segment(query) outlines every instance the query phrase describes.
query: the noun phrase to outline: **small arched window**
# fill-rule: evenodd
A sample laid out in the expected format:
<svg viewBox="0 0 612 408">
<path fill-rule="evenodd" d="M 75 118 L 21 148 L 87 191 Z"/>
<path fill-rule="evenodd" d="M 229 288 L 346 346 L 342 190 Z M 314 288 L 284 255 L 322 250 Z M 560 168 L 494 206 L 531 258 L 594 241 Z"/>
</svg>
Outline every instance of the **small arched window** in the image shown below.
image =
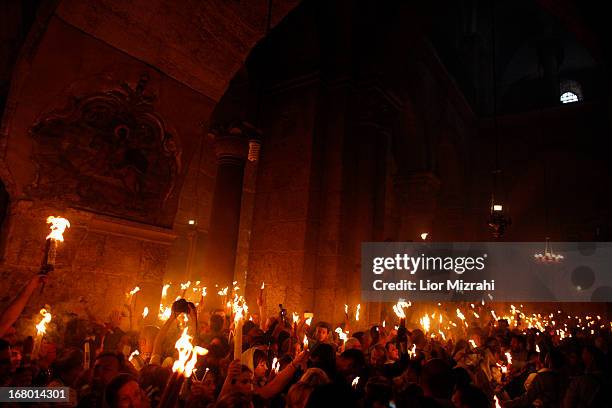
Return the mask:
<svg viewBox="0 0 612 408">
<path fill-rule="evenodd" d="M 577 82 L 572 80 L 567 80 L 560 83 L 560 102 L 564 104 L 578 102 L 583 100 L 583 96 L 582 89 L 581 85 Z"/>
</svg>

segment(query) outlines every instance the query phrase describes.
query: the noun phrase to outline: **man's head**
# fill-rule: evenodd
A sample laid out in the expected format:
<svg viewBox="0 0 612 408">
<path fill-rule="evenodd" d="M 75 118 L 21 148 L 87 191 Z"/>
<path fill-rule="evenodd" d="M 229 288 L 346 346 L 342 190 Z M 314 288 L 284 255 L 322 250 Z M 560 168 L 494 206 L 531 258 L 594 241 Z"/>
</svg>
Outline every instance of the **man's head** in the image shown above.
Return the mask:
<svg viewBox="0 0 612 408">
<path fill-rule="evenodd" d="M 99 355 L 96 359 L 94 365 L 94 377 L 100 381 L 105 386 L 110 383 L 110 381 L 120 373 L 122 364 L 121 357 L 117 354 L 111 352 L 107 352 Z"/>
<path fill-rule="evenodd" d="M 234 384 L 236 391 L 248 394 L 252 392 L 253 388 L 253 380 L 254 376 L 252 371 L 245 365 L 242 365 L 240 373 L 236 379 Z"/>
<path fill-rule="evenodd" d="M 393 361 L 397 361 L 399 358 L 399 351 L 395 343 L 391 342 L 387 342 L 385 347 L 386 349 L 387 355 L 387 359 Z"/>
<path fill-rule="evenodd" d="M 325 342 L 328 340 L 330 331 L 330 327 L 328 323 L 324 322 L 318 322 L 315 328 L 315 339 L 319 342 Z"/>
</svg>

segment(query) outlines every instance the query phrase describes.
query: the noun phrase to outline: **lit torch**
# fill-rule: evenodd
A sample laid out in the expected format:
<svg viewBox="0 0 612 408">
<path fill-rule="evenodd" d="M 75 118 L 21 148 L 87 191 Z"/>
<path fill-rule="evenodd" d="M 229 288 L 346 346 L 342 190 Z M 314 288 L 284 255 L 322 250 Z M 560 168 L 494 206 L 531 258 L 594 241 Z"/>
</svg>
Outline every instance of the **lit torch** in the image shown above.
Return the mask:
<svg viewBox="0 0 612 408">
<path fill-rule="evenodd" d="M 46 220 L 50 227 L 51 232 L 47 235 L 46 240 L 44 256 L 41 265 L 40 274 L 46 275 L 53 270 L 55 265 L 58 242 L 64 242 L 63 234 L 66 228 L 70 228 L 70 223 L 66 218 L 50 216 Z M 41 288 L 41 294 L 45 285 L 43 281 Z"/>
<path fill-rule="evenodd" d="M 172 369 L 173 373 L 166 385 L 158 407 L 161 408 L 167 408 L 174 407 L 177 403 L 180 391 L 185 380 L 193 374 L 195 366 L 197 362 L 198 356 L 202 356 L 208 353 L 207 349 L 197 346 L 193 346 L 191 342 L 193 338 L 187 334 L 188 329 L 184 328 L 181 336 L 174 345 L 178 352 L 178 358 L 174 363 Z"/>
<path fill-rule="evenodd" d="M 37 330 L 37 335 L 33 351 L 33 356 L 38 356 L 42 342 L 43 338 L 46 333 L 47 324 L 49 324 L 52 318 L 52 316 L 45 307 L 39 311 L 42 317 L 39 323 L 35 326 Z"/>
</svg>

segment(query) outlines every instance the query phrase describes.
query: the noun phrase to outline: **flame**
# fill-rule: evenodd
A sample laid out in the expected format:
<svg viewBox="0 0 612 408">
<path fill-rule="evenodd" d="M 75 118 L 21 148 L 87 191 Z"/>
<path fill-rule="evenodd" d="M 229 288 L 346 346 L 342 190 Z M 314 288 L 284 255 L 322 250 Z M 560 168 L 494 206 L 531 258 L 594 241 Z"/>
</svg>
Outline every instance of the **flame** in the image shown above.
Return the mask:
<svg viewBox="0 0 612 408">
<path fill-rule="evenodd" d="M 394 312 L 398 318 L 403 319 L 401 318 L 406 318 L 406 315 L 403 309 L 411 306 L 411 303 L 400 300 L 393 307 Z"/>
<path fill-rule="evenodd" d="M 494 396 L 495 408 L 502 408 L 500 404 L 499 400 L 497 396 Z"/>
<path fill-rule="evenodd" d="M 144 318 L 146 318 L 149 313 L 149 308 L 145 306 L 143 311 L 142 316 Z"/>
<path fill-rule="evenodd" d="M 46 219 L 47 224 L 51 224 L 50 228 L 51 232 L 49 234 L 45 239 L 51 239 L 62 242 L 64 241 L 63 234 L 66 228 L 70 228 L 70 223 L 67 219 L 60 217 L 50 216 Z"/>
<path fill-rule="evenodd" d="M 169 319 L 171 315 L 172 312 L 171 307 L 166 307 L 162 304 L 160 304 L 159 312 L 158 314 L 158 318 L 163 321 L 165 321 Z"/>
<path fill-rule="evenodd" d="M 226 287 L 219 291 L 218 294 L 220 296 L 226 296 L 228 292 L 228 288 L 226 285 Z"/>
<path fill-rule="evenodd" d="M 348 339 L 348 335 L 339 327 L 338 326 L 335 330 L 335 331 L 338 335 L 340 340 L 342 340 L 345 344 Z"/>
<path fill-rule="evenodd" d="M 232 308 L 234 315 L 234 322 L 236 323 L 240 320 L 245 318 L 248 313 L 248 307 L 243 297 L 235 294 L 233 304 L 228 303 Z"/>
<path fill-rule="evenodd" d="M 356 376 L 352 382 L 352 387 L 355 388 L 356 388 L 359 382 L 360 378 L 358 375 L 357 378 Z"/>
<path fill-rule="evenodd" d="M 512 363 L 512 356 L 510 352 L 506 352 L 505 354 L 508 364 L 511 365 Z"/>
<path fill-rule="evenodd" d="M 446 341 L 446 337 L 444 333 L 440 330 L 438 332 L 441 336 L 441 338 L 445 341 Z"/>
<path fill-rule="evenodd" d="M 193 346 L 191 342 L 193 338 L 187 334 L 188 332 L 188 328 L 184 328 L 180 337 L 175 344 L 175 348 L 177 349 L 179 355 L 178 359 L 174 362 L 172 369 L 173 372 L 177 372 L 185 377 L 190 377 L 197 362 L 198 356 L 207 354 L 208 350 L 199 346 Z"/>
<path fill-rule="evenodd" d="M 293 322 L 294 324 L 298 323 L 299 319 L 299 314 L 295 312 L 292 313 L 293 318 Z"/>
<path fill-rule="evenodd" d="M 279 372 L 280 368 L 280 361 L 275 357 L 273 358 L 272 367 L 272 371 L 276 374 Z"/>
<path fill-rule="evenodd" d="M 537 353 L 540 353 L 540 349 L 538 344 L 536 344 L 536 348 L 535 349 Z"/>
<path fill-rule="evenodd" d="M 132 362 L 132 361 L 136 356 L 140 355 L 139 351 L 138 350 L 134 350 L 130 355 L 128 359 L 128 361 Z"/>
<path fill-rule="evenodd" d="M 469 342 L 471 346 L 475 349 L 477 348 L 477 344 L 476 343 L 473 339 L 469 339 Z"/>
<path fill-rule="evenodd" d="M 428 314 L 425 314 L 419 321 L 423 328 L 426 333 L 429 332 L 430 328 L 430 318 Z"/>
<path fill-rule="evenodd" d="M 265 286 L 265 282 L 262 281 L 262 283 L 260 289 L 263 290 L 264 290 Z"/>
<path fill-rule="evenodd" d="M 408 351 L 409 357 L 411 358 L 416 355 L 416 344 L 413 344 L 411 349 L 409 350 Z"/>
<path fill-rule="evenodd" d="M 313 317 L 309 317 L 305 320 L 305 324 L 309 326 L 311 326 L 312 321 Z"/>
<path fill-rule="evenodd" d="M 36 327 L 38 336 L 43 336 L 46 332 L 46 325 L 51 322 L 52 316 L 44 307 L 43 309 L 41 309 L 39 313 L 41 314 L 42 318 L 40 322 L 34 327 Z"/>
<path fill-rule="evenodd" d="M 348 314 L 348 306 L 346 303 L 344 306 L 344 311 L 347 316 Z"/>
<path fill-rule="evenodd" d="M 304 349 L 307 349 L 309 345 L 308 339 L 306 335 L 304 335 L 303 341 L 303 345 Z"/>
<path fill-rule="evenodd" d="M 181 288 L 181 290 L 185 290 L 189 288 L 191 284 L 191 282 L 189 281 L 185 282 L 187 283 L 182 283 L 180 284 Z"/>
<path fill-rule="evenodd" d="M 165 298 L 167 295 L 168 290 L 171 285 L 171 284 L 167 283 L 169 284 L 165 284 L 162 289 L 162 298 Z"/>
<path fill-rule="evenodd" d="M 361 306 L 362 305 L 358 304 L 356 309 L 355 318 L 356 321 L 359 321 L 360 317 L 360 310 Z"/>
<path fill-rule="evenodd" d="M 137 285 L 136 287 L 132 289 L 129 293 L 130 296 L 134 296 L 133 295 L 141 290 Z"/>
</svg>

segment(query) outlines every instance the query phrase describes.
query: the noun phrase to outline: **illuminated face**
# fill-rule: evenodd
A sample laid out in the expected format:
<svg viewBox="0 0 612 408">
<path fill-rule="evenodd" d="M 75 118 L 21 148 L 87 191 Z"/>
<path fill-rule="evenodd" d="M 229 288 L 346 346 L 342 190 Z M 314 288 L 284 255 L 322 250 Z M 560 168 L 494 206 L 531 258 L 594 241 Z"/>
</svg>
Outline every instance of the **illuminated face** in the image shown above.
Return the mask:
<svg viewBox="0 0 612 408">
<path fill-rule="evenodd" d="M 243 371 L 237 378 L 235 386 L 239 392 L 248 393 L 252 392 L 253 388 L 253 374 L 248 371 Z"/>
<path fill-rule="evenodd" d="M 267 363 L 263 358 L 255 368 L 254 374 L 255 378 L 264 378 L 268 369 Z"/>
<path fill-rule="evenodd" d="M 391 360 L 395 361 L 399 359 L 399 352 L 395 344 L 389 344 L 388 349 L 387 347 L 388 358 Z"/>
<path fill-rule="evenodd" d="M 117 400 L 119 408 L 139 408 L 148 407 L 148 404 L 144 395 L 137 382 L 135 381 L 129 381 L 118 390 Z"/>
<path fill-rule="evenodd" d="M 327 328 L 319 326 L 319 327 L 316 328 L 315 337 L 317 341 L 322 342 L 326 341 L 328 337 L 329 333 Z"/>
</svg>

